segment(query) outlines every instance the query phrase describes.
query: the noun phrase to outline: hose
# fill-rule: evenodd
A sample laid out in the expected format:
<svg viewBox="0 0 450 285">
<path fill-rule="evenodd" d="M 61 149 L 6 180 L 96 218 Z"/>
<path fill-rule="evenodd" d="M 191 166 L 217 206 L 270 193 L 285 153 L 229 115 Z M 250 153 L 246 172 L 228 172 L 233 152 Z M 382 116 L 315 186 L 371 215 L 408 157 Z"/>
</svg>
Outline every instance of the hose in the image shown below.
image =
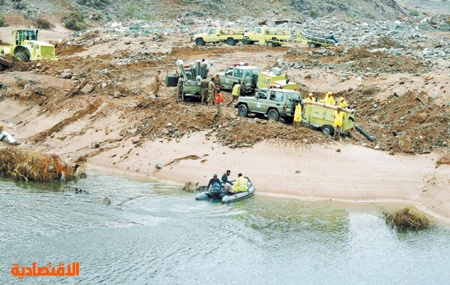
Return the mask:
<svg viewBox="0 0 450 285">
<path fill-rule="evenodd" d="M 370 141 L 373 142 L 374 138 L 367 134 L 359 125 L 355 125 L 356 130 L 357 130 L 365 137 Z"/>
</svg>

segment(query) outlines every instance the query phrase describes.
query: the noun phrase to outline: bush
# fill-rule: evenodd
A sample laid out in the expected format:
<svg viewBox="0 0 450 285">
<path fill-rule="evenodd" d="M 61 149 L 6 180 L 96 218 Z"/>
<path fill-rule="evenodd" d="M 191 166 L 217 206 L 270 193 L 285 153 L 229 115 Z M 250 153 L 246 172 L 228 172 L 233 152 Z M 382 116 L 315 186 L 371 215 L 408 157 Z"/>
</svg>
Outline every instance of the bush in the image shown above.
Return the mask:
<svg viewBox="0 0 450 285">
<path fill-rule="evenodd" d="M 137 13 L 139 9 L 137 6 L 125 6 L 125 13 L 124 11 L 125 16 L 130 18 L 137 17 Z"/>
<path fill-rule="evenodd" d="M 318 12 L 316 10 L 312 9 L 311 11 L 310 9 L 310 16 L 313 18 L 317 18 L 318 16 Z"/>
<path fill-rule="evenodd" d="M 4 4 L 4 0 L 0 0 L 0 6 L 3 6 Z"/>
<path fill-rule="evenodd" d="M 84 14 L 81 12 L 77 11 L 75 12 L 69 12 L 71 13 L 65 15 L 62 19 L 64 25 L 69 29 L 76 31 L 78 31 L 86 29 L 85 18 Z"/>
<path fill-rule="evenodd" d="M 410 13 L 410 15 L 415 17 L 419 16 L 419 11 L 417 10 L 411 10 Z"/>
<path fill-rule="evenodd" d="M 49 20 L 43 16 L 41 15 L 39 15 L 36 20 L 36 27 L 40 29 L 49 29 L 51 28 L 51 24 Z"/>
<path fill-rule="evenodd" d="M 384 212 L 387 223 L 391 225 L 391 227 L 395 228 L 399 230 L 405 230 L 409 229 L 416 230 L 427 229 L 430 225 L 430 223 L 426 216 L 420 212 L 414 207 L 406 207 L 395 212 L 390 213 Z"/>
<path fill-rule="evenodd" d="M 2 15 L 0 15 L 0 27 L 2 27 L 6 26 L 6 20 L 4 16 Z"/>
</svg>

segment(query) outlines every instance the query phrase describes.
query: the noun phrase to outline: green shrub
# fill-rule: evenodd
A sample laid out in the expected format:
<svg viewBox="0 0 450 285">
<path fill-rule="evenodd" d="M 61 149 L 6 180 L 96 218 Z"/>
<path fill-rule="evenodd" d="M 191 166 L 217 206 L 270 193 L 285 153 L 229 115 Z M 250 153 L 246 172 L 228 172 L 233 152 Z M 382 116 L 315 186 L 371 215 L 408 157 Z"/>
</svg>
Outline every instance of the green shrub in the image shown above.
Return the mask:
<svg viewBox="0 0 450 285">
<path fill-rule="evenodd" d="M 137 17 L 137 13 L 139 9 L 139 7 L 133 5 L 131 6 L 125 6 L 125 10 L 124 12 L 125 16 L 130 18 Z"/>
<path fill-rule="evenodd" d="M 76 12 L 71 12 L 65 15 L 62 19 L 63 22 L 65 26 L 69 29 L 76 31 L 78 31 L 86 29 L 85 18 L 84 14 L 83 13 L 79 11 L 74 11 Z"/>
<path fill-rule="evenodd" d="M 318 16 L 318 12 L 316 10 L 312 9 L 311 11 L 310 9 L 310 16 L 313 18 L 317 18 Z"/>
<path fill-rule="evenodd" d="M 2 15 L 0 15 L 0 27 L 2 27 L 6 26 L 6 20 L 4 16 Z"/>
<path fill-rule="evenodd" d="M 410 13 L 410 15 L 415 17 L 418 16 L 419 16 L 419 11 L 415 10 L 411 10 Z"/>
<path fill-rule="evenodd" d="M 0 6 L 4 5 L 5 0 L 0 0 Z"/>
</svg>

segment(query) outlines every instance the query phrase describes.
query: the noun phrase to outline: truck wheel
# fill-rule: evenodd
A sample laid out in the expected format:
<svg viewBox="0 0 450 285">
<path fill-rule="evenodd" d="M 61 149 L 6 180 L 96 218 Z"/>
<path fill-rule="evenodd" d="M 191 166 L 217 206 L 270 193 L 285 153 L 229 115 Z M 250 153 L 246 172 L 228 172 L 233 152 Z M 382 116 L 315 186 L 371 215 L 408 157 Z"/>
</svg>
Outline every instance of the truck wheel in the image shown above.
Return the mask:
<svg viewBox="0 0 450 285">
<path fill-rule="evenodd" d="M 334 130 L 333 126 L 329 125 L 323 125 L 321 128 L 322 133 L 326 135 L 332 135 L 334 134 Z"/>
<path fill-rule="evenodd" d="M 274 45 L 274 43 L 270 41 L 267 43 L 267 46 L 273 47 Z"/>
<path fill-rule="evenodd" d="M 311 42 L 310 44 L 309 42 L 309 47 L 314 48 L 316 47 L 315 43 Z"/>
<path fill-rule="evenodd" d="M 229 46 L 233 46 L 237 43 L 236 42 L 233 38 L 229 38 L 226 40 L 226 44 L 231 45 Z"/>
<path fill-rule="evenodd" d="M 278 121 L 279 119 L 279 114 L 277 110 L 273 109 L 269 110 L 268 114 L 268 118 L 269 120 Z"/>
<path fill-rule="evenodd" d="M 197 38 L 195 41 L 195 42 L 197 46 L 201 46 L 205 45 L 205 41 L 201 38 Z"/>
<path fill-rule="evenodd" d="M 246 117 L 248 114 L 248 107 L 244 104 L 240 104 L 238 108 L 238 115 L 241 116 Z"/>
<path fill-rule="evenodd" d="M 15 52 L 15 57 L 19 60 L 23 62 L 27 62 L 29 61 L 29 57 L 28 54 L 24 53 L 26 52 L 21 51 L 16 53 Z"/>
</svg>

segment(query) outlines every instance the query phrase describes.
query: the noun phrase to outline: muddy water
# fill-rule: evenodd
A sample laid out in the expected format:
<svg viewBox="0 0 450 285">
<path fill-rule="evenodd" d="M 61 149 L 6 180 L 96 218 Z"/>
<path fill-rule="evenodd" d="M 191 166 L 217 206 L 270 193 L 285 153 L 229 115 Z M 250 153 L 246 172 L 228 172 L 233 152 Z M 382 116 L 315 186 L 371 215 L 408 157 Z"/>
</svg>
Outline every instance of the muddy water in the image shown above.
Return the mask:
<svg viewBox="0 0 450 285">
<path fill-rule="evenodd" d="M 184 193 L 173 187 L 161 184 L 93 174 L 84 180 L 70 186 L 82 189 L 88 193 L 77 194 L 66 185 L 54 184 L 48 185 L 24 184 L 0 179 L 0 284 L 255 284 L 448 284 L 450 280 L 450 227 L 439 226 L 425 232 L 397 233 L 386 226 L 378 207 L 372 206 L 346 208 L 328 203 L 310 203 L 257 196 L 235 204 L 225 205 L 194 201 L 194 194 Z M 22 281 L 10 273 L 12 265 L 29 266 L 34 262 L 43 266 L 49 262 L 66 264 L 80 261 L 80 277 L 47 277 L 27 276 Z M 106 196 L 111 200 L 110 206 L 103 202 Z"/>
</svg>

